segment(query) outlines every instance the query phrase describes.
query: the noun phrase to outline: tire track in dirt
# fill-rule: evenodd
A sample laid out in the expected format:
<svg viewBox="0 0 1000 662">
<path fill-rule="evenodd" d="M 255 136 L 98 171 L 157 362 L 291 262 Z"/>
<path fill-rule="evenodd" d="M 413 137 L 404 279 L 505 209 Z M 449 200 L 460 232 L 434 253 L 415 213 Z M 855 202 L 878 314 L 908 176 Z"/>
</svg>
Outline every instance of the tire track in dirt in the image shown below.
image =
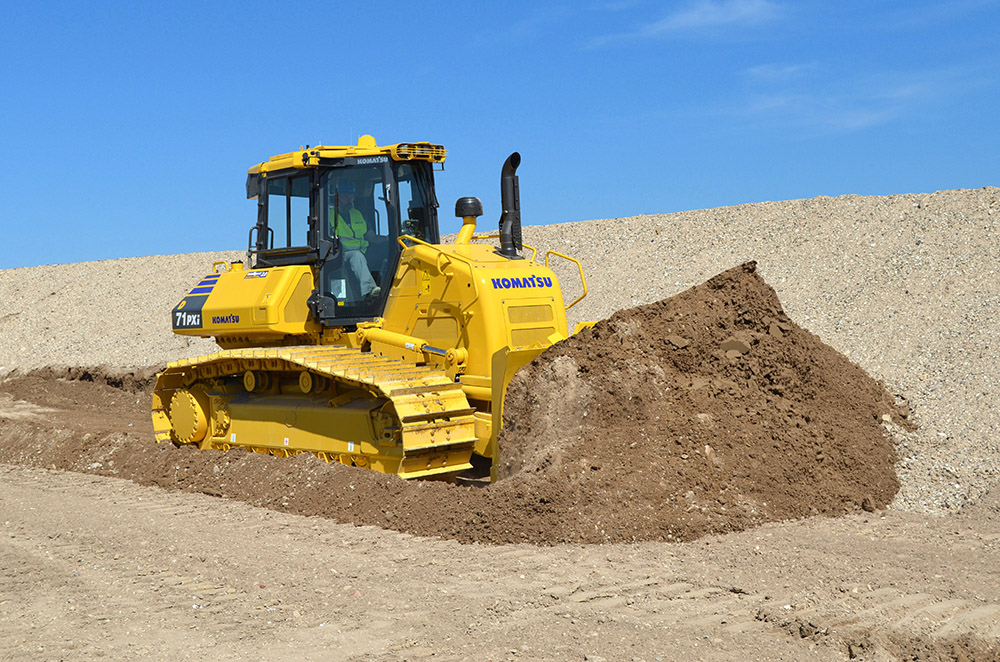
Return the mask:
<svg viewBox="0 0 1000 662">
<path fill-rule="evenodd" d="M 2 549 L 4 558 L 17 558 L 36 568 L 36 576 L 25 582 L 4 582 L 5 593 L 32 595 L 47 586 L 50 590 L 41 593 L 60 597 L 54 603 L 31 606 L 33 601 L 15 598 L 23 609 L 19 617 L 0 621 L 11 623 L 9 628 L 0 627 L 0 642 L 7 642 L 13 660 L 32 653 L 49 653 L 54 646 L 74 652 L 75 642 L 46 636 L 57 618 L 85 629 L 96 626 L 97 633 L 83 641 L 84 648 L 93 648 L 113 637 L 129 641 L 135 654 L 148 649 L 121 627 L 138 612 L 156 620 L 155 614 L 169 614 L 196 608 L 203 615 L 202 636 L 211 637 L 228 630 L 241 629 L 256 620 L 252 614 L 235 619 L 230 613 L 229 602 L 242 599 L 246 594 L 222 581 L 184 572 L 165 558 L 154 555 L 142 559 L 118 549 L 114 539 L 126 533 L 143 535 L 141 529 L 127 532 L 102 518 L 103 528 L 91 526 L 92 521 L 80 514 L 81 505 L 96 512 L 111 512 L 121 501 L 103 480 L 83 480 L 71 486 L 54 484 L 50 473 L 41 472 L 18 475 L 15 481 L 4 480 L 3 504 L 26 504 L 21 521 L 12 520 L 15 513 L 7 509 Z M 130 502 L 131 517 L 142 519 L 195 516 L 200 510 L 184 503 L 166 505 L 137 500 Z M 73 504 L 57 517 L 59 532 L 40 535 L 28 521 L 44 501 L 57 501 L 63 505 Z M 31 650 L 27 639 L 18 639 L 17 632 L 23 633 L 25 613 L 33 621 L 34 641 L 50 641 Z M 156 638 L 156 632 L 145 631 L 142 636 Z M 170 628 L 167 622 L 152 629 Z"/>
<path fill-rule="evenodd" d="M 779 599 L 744 579 L 727 580 L 718 555 L 711 573 L 699 572 L 700 543 L 663 546 L 471 547 L 395 534 L 368 527 L 354 529 L 320 521 L 304 530 L 301 518 L 265 513 L 229 501 L 145 488 L 98 476 L 2 467 L 0 483 L 16 482 L 37 496 L 0 494 L 3 510 L 34 519 L 39 509 L 55 508 L 56 532 L 36 536 L 9 554 L 31 568 L 32 553 L 58 568 L 53 579 L 41 582 L 45 596 L 68 594 L 75 603 L 43 602 L 34 607 L 35 626 L 48 634 L 53 625 L 41 615 L 60 614 L 61 629 L 87 630 L 67 604 L 105 603 L 107 610 L 89 613 L 85 621 L 107 635 L 50 637 L 64 651 L 85 655 L 136 641 L 136 632 L 169 652 L 179 622 L 202 633 L 194 646 L 203 652 L 212 640 L 233 640 L 249 627 L 262 634 L 307 620 L 306 628 L 282 643 L 297 651 L 297 637 L 312 638 L 314 629 L 337 623 L 341 642 L 378 631 L 380 644 L 369 651 L 376 659 L 419 653 L 422 642 L 459 627 L 453 614 L 470 612 L 476 616 L 459 618 L 463 642 L 454 650 L 478 656 L 485 650 L 473 641 L 488 641 L 487 652 L 504 652 L 501 643 L 528 633 L 528 641 L 545 640 L 547 630 L 557 631 L 564 642 L 549 639 L 543 653 L 557 656 L 589 646 L 603 656 L 622 650 L 648 650 L 665 630 L 707 660 L 691 642 L 710 645 L 724 659 L 753 639 L 779 632 L 785 638 L 781 648 L 815 659 L 839 659 L 845 651 L 868 655 L 879 650 L 899 657 L 914 649 L 930 660 L 975 659 L 996 651 L 996 600 L 949 598 L 940 591 L 910 597 L 877 576 L 873 586 L 845 583 L 820 593 L 799 588 Z M 984 529 L 972 535 L 954 526 L 919 524 L 926 534 L 914 540 L 905 527 L 883 528 L 877 518 L 866 523 L 827 522 L 859 540 L 880 538 L 899 547 L 941 538 L 951 565 L 995 549 L 1000 533 Z M 0 617 L 0 640 L 14 659 L 45 659 L 50 650 L 34 651 L 15 633 L 24 622 L 7 610 Z M 334 608 L 317 604 L 311 594 L 368 594 L 374 586 L 377 600 L 358 612 L 343 602 Z M 122 612 L 146 623 L 135 632 L 118 628 Z M 441 600 L 438 626 L 426 627 L 428 603 Z M 143 598 L 143 609 L 122 606 L 120 596 Z M 767 527 L 743 534 L 765 540 L 775 528 Z M 34 589 L 14 583 L 10 595 L 27 596 Z M 364 628 L 344 628 L 362 612 L 366 615 Z M 333 563 L 335 582 L 320 576 L 326 563 Z M 267 575 L 260 583 L 272 590 L 254 589 L 257 571 Z M 365 566 L 396 569 L 387 578 Z M 824 520 L 810 520 L 806 529 L 822 529 Z M 230 523 L 233 508 L 248 522 Z M 306 567 L 305 573 L 282 574 L 284 568 Z M 362 537 L 344 536 L 344 531 L 363 532 Z M 743 551 L 739 564 L 754 558 Z M 769 552 L 776 562 L 780 544 Z M 410 626 L 396 634 L 400 620 Z M 228 540 L 220 549 L 209 541 Z M 405 583 L 405 598 L 395 595 Z"/>
<path fill-rule="evenodd" d="M 925 593 L 907 593 L 891 587 L 872 590 L 863 585 L 848 590 L 843 598 L 825 601 L 821 606 L 798 608 L 792 596 L 759 609 L 758 618 L 805 638 L 817 639 L 834 636 L 858 651 L 871 650 L 878 646 L 905 660 L 916 650 L 923 656 L 913 659 L 997 659 L 1000 654 L 996 644 L 1000 638 L 1000 604 L 961 598 L 948 598 Z"/>
<path fill-rule="evenodd" d="M 209 530 L 225 524 L 211 504 L 193 502 L 182 495 L 143 489 L 121 481 L 41 470 L 23 470 L 0 464 L 0 501 L 7 515 L 0 536 L 0 554 L 6 559 L 19 559 L 32 573 L 0 578 L 0 593 L 6 597 L 0 605 L 0 659 L 52 659 L 53 653 L 72 655 L 72 659 L 99 658 L 113 650 L 112 656 L 182 659 L 200 659 L 205 650 L 215 650 L 219 641 L 242 642 L 250 631 L 262 641 L 289 622 L 300 620 L 300 612 L 281 598 L 281 580 L 270 576 L 267 584 L 257 584 L 253 562 L 234 573 L 232 559 L 240 550 L 253 557 L 253 550 L 230 548 L 227 556 L 211 548 Z M 329 632 L 347 640 L 361 634 L 362 627 L 343 622 Z M 259 649 L 249 645 L 240 652 L 220 652 L 218 659 L 250 660 Z M 259 563 L 282 565 L 281 558 L 263 559 Z M 34 603 L 28 597 L 39 593 L 47 599 Z M 304 659 L 328 659 L 315 654 Z M 67 476 L 80 479 L 65 483 Z M 202 653 L 184 653 L 188 648 Z"/>
<path fill-rule="evenodd" d="M 0 503 L 7 514 L 0 536 L 2 553 L 46 574 L 43 582 L 0 577 L 0 594 L 18 596 L 0 608 L 0 652 L 16 659 L 50 659 L 54 653 L 85 660 L 102 656 L 159 657 L 202 659 L 207 651 L 226 651 L 219 659 L 254 657 L 260 646 L 292 652 L 319 651 L 312 659 L 387 659 L 428 657 L 441 650 L 426 643 L 452 640 L 456 657 L 509 657 L 511 648 L 536 657 L 557 657 L 582 650 L 613 660 L 626 650 L 641 656 L 661 648 L 664 627 L 680 637 L 677 650 L 695 655 L 702 643 L 699 633 L 712 630 L 711 647 L 724 660 L 775 627 L 752 618 L 760 595 L 741 595 L 659 566 L 662 556 L 644 551 L 641 562 L 629 558 L 629 549 L 466 546 L 271 512 L 204 496 L 169 493 L 107 478 L 0 465 Z M 34 590 L 49 598 L 33 607 L 34 636 L 25 637 L 24 620 L 12 606 Z M 780 647 L 785 655 L 820 654 L 816 659 L 839 659 L 835 650 L 817 651 L 814 643 L 788 638 Z M 39 634 L 49 645 L 33 649 Z"/>
<path fill-rule="evenodd" d="M 865 524 L 813 519 L 807 527 L 784 525 L 687 544 L 622 546 L 470 546 L 271 512 L 201 495 L 172 493 L 103 477 L 1 466 L 0 503 L 7 514 L 0 535 L 1 551 L 26 571 L 0 575 L 0 595 L 14 597 L 0 608 L 0 652 L 15 659 L 51 659 L 53 646 L 79 660 L 146 650 L 152 656 L 199 659 L 223 645 L 232 659 L 257 653 L 261 645 L 295 654 L 321 650 L 340 653 L 314 659 L 442 658 L 437 642 L 448 641 L 455 658 L 498 656 L 563 657 L 583 651 L 610 659 L 646 656 L 665 647 L 694 659 L 730 659 L 753 647 L 757 659 L 847 659 L 848 652 L 900 660 L 905 651 L 920 650 L 925 659 L 988 659 L 997 649 L 995 601 L 947 597 L 947 591 L 909 592 L 885 584 L 894 580 L 880 571 L 864 576 L 873 585 L 849 583 L 851 573 L 825 561 L 812 569 L 826 588 L 810 588 L 802 570 L 820 561 L 788 553 L 789 575 L 760 583 L 752 549 L 759 548 L 773 568 L 787 549 L 808 551 L 804 541 L 844 538 L 843 530 L 858 530 L 855 539 L 880 536 L 890 542 L 915 526 L 911 520 L 890 528 L 876 520 Z M 13 612 L 12 604 L 29 605 L 50 647 L 39 652 L 24 635 L 24 616 Z M 68 608 L 82 604 L 105 605 L 83 615 Z M 792 590 L 772 595 L 768 584 L 785 582 Z M 929 529 L 917 542 L 943 537 L 940 529 Z M 35 592 L 49 597 L 35 604 L 26 599 Z M 980 554 L 994 549 L 987 533 Z"/>
</svg>

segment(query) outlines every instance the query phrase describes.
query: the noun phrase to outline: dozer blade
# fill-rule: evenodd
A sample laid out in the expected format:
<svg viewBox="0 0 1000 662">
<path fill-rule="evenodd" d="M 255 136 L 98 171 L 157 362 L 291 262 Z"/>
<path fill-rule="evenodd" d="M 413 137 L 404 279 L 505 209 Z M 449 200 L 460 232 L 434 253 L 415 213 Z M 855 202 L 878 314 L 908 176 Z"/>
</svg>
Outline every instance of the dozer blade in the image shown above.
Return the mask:
<svg viewBox="0 0 1000 662">
<path fill-rule="evenodd" d="M 283 457 L 309 451 L 323 459 L 396 474 L 405 478 L 444 477 L 470 469 L 470 458 L 476 442 L 474 413 L 461 387 L 441 370 L 366 353 L 356 348 L 307 346 L 281 348 L 228 350 L 171 363 L 158 377 L 153 396 L 152 414 L 157 440 L 223 450 L 236 447 Z"/>
</svg>

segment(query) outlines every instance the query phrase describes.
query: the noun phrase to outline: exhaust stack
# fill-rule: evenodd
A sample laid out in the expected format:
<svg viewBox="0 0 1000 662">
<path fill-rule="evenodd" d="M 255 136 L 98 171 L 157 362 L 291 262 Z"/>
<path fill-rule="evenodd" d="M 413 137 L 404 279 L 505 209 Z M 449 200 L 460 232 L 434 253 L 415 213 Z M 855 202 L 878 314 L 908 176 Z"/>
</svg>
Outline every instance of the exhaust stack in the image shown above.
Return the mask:
<svg viewBox="0 0 1000 662">
<path fill-rule="evenodd" d="M 511 259 L 519 259 L 518 251 L 522 250 L 522 242 L 518 179 L 515 173 L 520 163 L 521 158 L 518 152 L 514 152 L 506 160 L 502 168 L 501 179 L 501 195 L 502 213 L 499 224 L 500 234 L 500 254 Z"/>
</svg>

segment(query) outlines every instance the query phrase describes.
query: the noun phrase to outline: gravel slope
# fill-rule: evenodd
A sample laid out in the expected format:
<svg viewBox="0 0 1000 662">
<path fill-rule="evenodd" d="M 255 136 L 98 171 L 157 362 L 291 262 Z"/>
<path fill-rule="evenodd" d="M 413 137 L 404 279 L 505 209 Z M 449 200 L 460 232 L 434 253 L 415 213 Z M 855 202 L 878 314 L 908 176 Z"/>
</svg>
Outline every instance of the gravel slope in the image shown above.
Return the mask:
<svg viewBox="0 0 1000 662">
<path fill-rule="evenodd" d="M 1000 306 L 998 268 L 1000 189 L 989 188 L 894 196 L 849 196 L 751 204 L 715 209 L 524 228 L 526 243 L 569 254 L 583 261 L 590 294 L 569 312 L 571 321 L 605 318 L 618 309 L 665 298 L 745 261 L 757 260 L 759 273 L 777 292 L 787 314 L 909 401 L 921 430 L 908 435 L 898 469 L 902 486 L 894 504 L 898 509 L 937 512 L 953 510 L 978 497 L 1000 481 L 1000 420 L 996 368 L 1000 358 L 993 317 Z M 241 252 L 146 257 L 0 271 L 0 365 L 5 370 L 68 365 L 140 368 L 213 350 L 213 342 L 174 337 L 170 331 L 168 311 L 216 259 L 240 259 Z M 569 301 L 579 290 L 574 268 L 558 265 Z"/>
</svg>

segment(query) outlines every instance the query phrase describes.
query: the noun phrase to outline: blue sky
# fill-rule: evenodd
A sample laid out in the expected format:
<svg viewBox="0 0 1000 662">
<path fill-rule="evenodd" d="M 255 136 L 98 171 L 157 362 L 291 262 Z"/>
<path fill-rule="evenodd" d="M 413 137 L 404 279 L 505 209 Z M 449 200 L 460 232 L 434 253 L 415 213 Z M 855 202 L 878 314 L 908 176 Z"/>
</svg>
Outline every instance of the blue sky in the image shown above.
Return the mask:
<svg viewBox="0 0 1000 662">
<path fill-rule="evenodd" d="M 437 179 L 443 231 L 455 231 L 454 200 L 467 194 L 481 197 L 486 210 L 480 226 L 493 228 L 499 215 L 499 168 L 509 152 L 518 150 L 524 223 L 543 224 L 827 195 L 912 193 L 1000 184 L 1000 0 L 817 2 L 750 0 L 393 3 L 389 2 L 276 3 L 6 2 L 0 32 L 0 225 L 0 268 L 144 255 L 243 248 L 256 211 L 243 190 L 248 166 L 306 144 L 351 144 L 368 132 L 381 142 L 428 141 L 445 144 L 450 158 Z"/>
</svg>

